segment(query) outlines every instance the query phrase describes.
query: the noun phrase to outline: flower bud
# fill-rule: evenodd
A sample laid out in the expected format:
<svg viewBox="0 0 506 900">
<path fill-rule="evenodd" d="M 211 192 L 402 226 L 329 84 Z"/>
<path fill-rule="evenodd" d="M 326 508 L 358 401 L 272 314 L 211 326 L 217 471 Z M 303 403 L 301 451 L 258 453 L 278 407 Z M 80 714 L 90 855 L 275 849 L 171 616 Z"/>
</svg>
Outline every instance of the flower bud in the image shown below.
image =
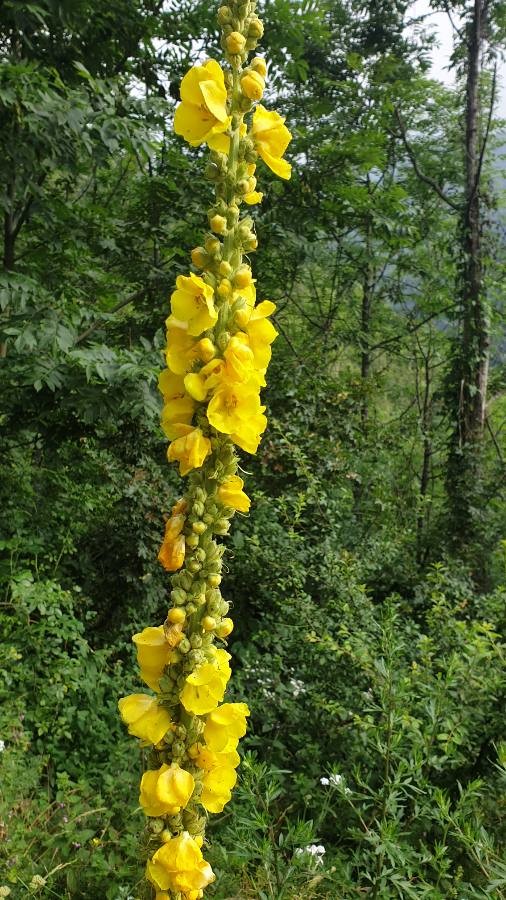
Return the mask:
<svg viewBox="0 0 506 900">
<path fill-rule="evenodd" d="M 246 44 L 246 39 L 240 32 L 234 31 L 226 36 L 225 42 L 226 48 L 229 53 L 233 55 L 241 53 L 244 49 Z M 251 30 L 251 24 L 250 27 Z"/>
<path fill-rule="evenodd" d="M 183 637 L 183 638 L 179 644 L 178 648 L 181 653 L 185 654 L 189 652 L 191 648 L 191 646 L 189 640 L 185 637 Z"/>
<path fill-rule="evenodd" d="M 222 279 L 217 288 L 217 292 L 220 297 L 225 298 L 230 295 L 232 290 L 232 286 L 230 280 L 226 278 Z"/>
<path fill-rule="evenodd" d="M 198 547 L 195 551 L 195 558 L 199 560 L 199 562 L 205 562 L 206 556 L 206 552 L 204 548 L 200 547 Z"/>
<path fill-rule="evenodd" d="M 231 618 L 224 618 L 217 628 L 216 631 L 217 636 L 221 638 L 225 638 L 229 636 L 233 630 L 234 624 Z"/>
<path fill-rule="evenodd" d="M 184 623 L 186 616 L 185 612 L 179 607 L 174 607 L 168 611 L 167 618 L 170 623 L 175 624 L 180 624 Z"/>
<path fill-rule="evenodd" d="M 224 518 L 220 518 L 214 523 L 213 530 L 216 534 L 224 535 L 228 534 L 230 527 L 230 522 Z"/>
<path fill-rule="evenodd" d="M 241 240 L 249 238 L 252 232 L 251 229 L 253 224 L 253 220 L 249 217 L 245 217 L 241 222 L 239 226 L 238 232 Z"/>
<path fill-rule="evenodd" d="M 200 358 L 204 363 L 206 363 L 213 359 L 216 354 L 216 349 L 212 341 L 208 338 L 202 338 L 197 344 L 196 348 Z"/>
<path fill-rule="evenodd" d="M 217 255 L 220 251 L 221 247 L 221 243 L 216 237 L 212 236 L 208 236 L 205 241 L 205 248 L 208 253 L 213 257 Z"/>
<path fill-rule="evenodd" d="M 218 234 L 225 234 L 227 229 L 227 223 L 226 218 L 220 215 L 216 214 L 211 218 L 209 223 L 212 230 L 213 231 Z"/>
<path fill-rule="evenodd" d="M 186 543 L 190 548 L 194 549 L 198 547 L 199 541 L 198 535 L 196 533 L 192 533 L 186 537 Z"/>
<path fill-rule="evenodd" d="M 204 631 L 209 632 L 213 631 L 215 628 L 217 623 L 215 618 L 207 614 L 202 620 L 201 624 Z"/>
<path fill-rule="evenodd" d="M 265 59 L 261 57 L 254 57 L 249 66 L 263 78 L 265 79 L 267 72 L 267 67 Z"/>
<path fill-rule="evenodd" d="M 224 260 L 220 263 L 219 268 L 219 272 L 223 277 L 227 277 L 231 274 L 232 270 L 232 266 L 231 265 L 228 261 Z"/>
<path fill-rule="evenodd" d="M 173 836 L 171 831 L 169 829 L 165 829 L 160 833 L 160 838 L 162 842 L 166 843 L 171 840 Z"/>
<path fill-rule="evenodd" d="M 232 19 L 232 11 L 228 6 L 224 5 L 219 8 L 217 15 L 218 21 L 221 26 L 228 24 Z"/>
<path fill-rule="evenodd" d="M 179 575 L 179 583 L 184 591 L 190 590 L 193 580 L 191 576 L 188 572 L 184 572 Z"/>
<path fill-rule="evenodd" d="M 208 256 L 204 248 L 199 246 L 195 248 L 191 251 L 191 255 L 192 263 L 198 268 L 204 268 L 208 264 L 209 260 Z"/>
<path fill-rule="evenodd" d="M 236 271 L 233 276 L 233 283 L 235 288 L 242 289 L 248 287 L 252 282 L 252 275 L 250 267 L 244 264 L 243 263 Z"/>
<path fill-rule="evenodd" d="M 230 333 L 227 331 L 221 334 L 218 340 L 218 347 L 223 353 L 226 349 L 230 340 Z M 208 512 L 212 512 L 211 508 Z"/>
<path fill-rule="evenodd" d="M 235 321 L 239 328 L 244 329 L 248 323 L 251 316 L 251 310 L 245 307 L 242 309 L 238 309 L 235 314 Z"/>
<path fill-rule="evenodd" d="M 243 195 L 248 193 L 249 191 L 249 179 L 241 179 L 237 184 L 237 189 L 238 193 Z"/>
<path fill-rule="evenodd" d="M 264 78 L 256 71 L 252 69 L 246 71 L 246 72 L 241 79 L 241 88 L 245 96 L 252 101 L 258 101 L 262 98 L 265 87 L 265 83 Z"/>
<path fill-rule="evenodd" d="M 217 182 L 220 178 L 222 173 L 216 163 L 212 162 L 208 162 L 205 168 L 205 177 L 210 181 Z"/>
<path fill-rule="evenodd" d="M 220 585 L 222 580 L 222 576 L 219 574 L 214 574 L 210 576 L 209 575 L 208 581 L 209 585 L 214 588 L 216 588 Z"/>
<path fill-rule="evenodd" d="M 192 524 L 192 529 L 196 535 L 202 535 L 206 530 L 206 526 L 204 522 L 200 521 L 197 521 Z"/>
<path fill-rule="evenodd" d="M 154 818 L 149 818 L 149 827 L 151 831 L 155 834 L 160 834 L 164 827 L 164 823 L 162 819 Z"/>
<path fill-rule="evenodd" d="M 183 606 L 187 600 L 187 596 L 186 591 L 180 588 L 176 588 L 171 591 L 170 596 L 173 603 L 177 606 Z"/>
<path fill-rule="evenodd" d="M 258 39 L 262 37 L 264 32 L 264 27 L 262 22 L 257 16 L 251 19 L 248 30 L 248 38 L 253 39 Z"/>
<path fill-rule="evenodd" d="M 189 571 L 195 574 L 199 572 L 200 571 L 202 567 L 200 563 L 195 559 L 191 559 L 189 563 L 188 562 L 188 567 Z"/>
</svg>

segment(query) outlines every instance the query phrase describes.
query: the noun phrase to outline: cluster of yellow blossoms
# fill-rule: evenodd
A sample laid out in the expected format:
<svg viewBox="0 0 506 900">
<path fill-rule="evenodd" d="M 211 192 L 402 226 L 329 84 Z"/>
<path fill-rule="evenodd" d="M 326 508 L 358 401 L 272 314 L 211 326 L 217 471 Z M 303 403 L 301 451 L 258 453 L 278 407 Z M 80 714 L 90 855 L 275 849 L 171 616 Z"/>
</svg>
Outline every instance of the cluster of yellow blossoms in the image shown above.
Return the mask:
<svg viewBox="0 0 506 900">
<path fill-rule="evenodd" d="M 207 814 L 221 812 L 231 796 L 240 759 L 236 747 L 246 730 L 247 704 L 222 702 L 230 675 L 229 655 L 222 645 L 234 627 L 220 590 L 223 548 L 214 538 L 227 534 L 233 514 L 248 511 L 251 502 L 243 490 L 235 447 L 255 454 L 267 421 L 260 397 L 276 331 L 269 319 L 276 307 L 268 300 L 256 303 L 255 281 L 245 256 L 258 247 L 251 215 L 241 216 L 240 206 L 260 203 L 263 195 L 256 190 L 256 163 L 259 156 L 276 175 L 289 179 L 291 165 L 282 158 L 291 137 L 282 117 L 259 104 L 265 87 L 266 65 L 262 58 L 247 59 L 264 30 L 255 12 L 255 0 L 232 0 L 217 11 L 227 65 L 225 71 L 214 59 L 195 66 L 183 78 L 173 127 L 192 147 L 206 143 L 211 151 L 205 174 L 215 185 L 215 202 L 208 212 L 209 230 L 203 245 L 192 250 L 192 265 L 200 272 L 178 275 L 167 321 L 166 366 L 158 381 L 163 400 L 162 427 L 169 440 L 168 459 L 179 463 L 180 474 L 189 476 L 185 495 L 175 503 L 167 523 L 158 559 L 171 576 L 171 605 L 164 623 L 134 635 L 141 680 L 156 694 L 137 693 L 119 700 L 120 715 L 131 733 L 150 749 L 148 770 L 142 775 L 139 803 L 149 820 L 147 878 L 155 888 L 156 900 L 198 900 L 215 876 L 202 854 Z"/>
</svg>

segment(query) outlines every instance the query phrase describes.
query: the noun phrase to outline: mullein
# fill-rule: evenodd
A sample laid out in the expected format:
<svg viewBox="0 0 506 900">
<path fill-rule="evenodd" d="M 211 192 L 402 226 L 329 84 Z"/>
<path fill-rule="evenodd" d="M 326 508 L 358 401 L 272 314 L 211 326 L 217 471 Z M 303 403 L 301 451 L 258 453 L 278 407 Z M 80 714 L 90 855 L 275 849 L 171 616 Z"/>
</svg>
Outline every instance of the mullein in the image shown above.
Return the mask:
<svg viewBox="0 0 506 900">
<path fill-rule="evenodd" d="M 259 104 L 265 87 L 266 63 L 261 57 L 249 58 L 264 30 L 252 0 L 233 1 L 218 10 L 226 68 L 213 59 L 191 68 L 181 82 L 181 100 L 174 119 L 174 130 L 194 147 L 205 143 L 211 151 L 205 174 L 215 185 L 215 202 L 208 211 L 209 231 L 202 244 L 191 252 L 192 265 L 199 271 L 178 276 L 167 323 L 166 365 L 158 381 L 163 398 L 162 427 L 169 441 L 168 460 L 178 462 L 180 474 L 188 477 L 184 495 L 172 506 L 158 560 L 171 575 L 170 607 L 165 622 L 134 635 L 141 678 L 155 694 L 133 694 L 119 700 L 120 713 L 131 734 L 150 747 L 149 768 L 142 777 L 139 802 L 149 820 L 147 877 L 156 890 L 156 900 L 196 900 L 215 878 L 202 853 L 207 815 L 222 812 L 235 784 L 240 760 L 236 746 L 246 730 L 247 704 L 223 702 L 231 671 L 225 643 L 233 628 L 228 605 L 220 590 L 224 546 L 215 539 L 228 533 L 235 512 L 247 513 L 251 505 L 238 470 L 236 447 L 255 454 L 267 423 L 260 397 L 276 331 L 269 319 L 276 307 L 268 299 L 256 304 L 256 290 L 247 256 L 258 247 L 252 218 L 240 209 L 262 202 L 255 175 L 258 157 L 281 178 L 290 178 L 290 164 L 282 158 L 291 137 L 282 117 Z"/>
</svg>

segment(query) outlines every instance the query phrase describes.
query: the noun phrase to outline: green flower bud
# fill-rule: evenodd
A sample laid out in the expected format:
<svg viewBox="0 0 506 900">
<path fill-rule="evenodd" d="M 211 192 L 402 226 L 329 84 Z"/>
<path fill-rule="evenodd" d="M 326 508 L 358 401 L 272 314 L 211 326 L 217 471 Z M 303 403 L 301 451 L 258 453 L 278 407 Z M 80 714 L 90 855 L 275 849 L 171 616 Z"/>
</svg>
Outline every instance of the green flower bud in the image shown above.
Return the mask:
<svg viewBox="0 0 506 900">
<path fill-rule="evenodd" d="M 219 167 L 213 162 L 209 162 L 205 168 L 205 176 L 208 180 L 213 182 L 218 180 L 222 177 L 222 173 L 220 171 Z"/>
<path fill-rule="evenodd" d="M 225 351 L 227 347 L 231 337 L 229 331 L 224 331 L 226 332 L 222 332 L 218 339 L 217 343 L 219 348 L 221 352 Z"/>
<path fill-rule="evenodd" d="M 232 21 L 232 12 L 229 6 L 223 5 L 218 10 L 217 16 L 219 24 L 222 26 L 227 24 Z"/>
<path fill-rule="evenodd" d="M 192 586 L 193 580 L 191 576 L 188 572 L 179 574 L 179 582 L 182 588 L 186 591 L 190 590 Z"/>
<path fill-rule="evenodd" d="M 201 564 L 194 558 L 189 561 L 188 566 L 189 571 L 195 574 L 199 572 L 202 568 Z"/>
<path fill-rule="evenodd" d="M 192 670 L 205 661 L 205 657 L 201 650 L 202 649 L 196 649 L 189 652 L 188 657 L 188 661 L 192 668 Z"/>
<path fill-rule="evenodd" d="M 248 38 L 254 38 L 258 39 L 262 37 L 264 32 L 264 27 L 262 22 L 257 16 L 251 19 L 248 30 Z"/>
<path fill-rule="evenodd" d="M 172 746 L 172 755 L 174 759 L 178 758 L 182 758 L 185 754 L 185 745 L 179 741 L 175 741 Z"/>
<path fill-rule="evenodd" d="M 189 652 L 191 648 L 191 646 L 189 641 L 185 636 L 180 642 L 178 646 L 178 648 L 179 652 L 185 654 Z"/>
<path fill-rule="evenodd" d="M 153 834 L 159 834 L 163 831 L 164 827 L 164 823 L 163 819 L 155 818 L 149 818 L 149 827 Z"/>
<path fill-rule="evenodd" d="M 185 541 L 187 546 L 193 549 L 197 548 L 199 543 L 199 537 L 197 533 L 193 533 L 185 537 Z"/>
<path fill-rule="evenodd" d="M 221 250 L 221 242 L 214 236 L 208 236 L 205 241 L 205 248 L 211 257 L 215 257 L 219 255 Z"/>
<path fill-rule="evenodd" d="M 228 534 L 230 527 L 230 522 L 224 518 L 220 518 L 214 523 L 213 528 L 214 533 L 222 535 Z"/>
<path fill-rule="evenodd" d="M 170 592 L 170 596 L 171 600 L 175 606 L 181 606 L 185 604 L 187 600 L 187 593 L 181 588 L 176 588 Z"/>
<path fill-rule="evenodd" d="M 197 521 L 192 524 L 192 529 L 194 533 L 198 535 L 202 535 L 206 530 L 206 526 L 204 522 L 200 521 Z"/>
</svg>

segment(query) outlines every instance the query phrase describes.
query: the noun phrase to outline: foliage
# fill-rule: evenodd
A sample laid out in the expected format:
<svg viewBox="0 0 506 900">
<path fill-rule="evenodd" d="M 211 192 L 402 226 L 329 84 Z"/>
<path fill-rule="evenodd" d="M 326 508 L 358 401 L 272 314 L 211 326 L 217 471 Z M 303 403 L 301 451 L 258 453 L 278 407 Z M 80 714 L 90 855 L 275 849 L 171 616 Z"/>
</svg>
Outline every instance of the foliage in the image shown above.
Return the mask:
<svg viewBox="0 0 506 900">
<path fill-rule="evenodd" d="M 412 166 L 394 109 L 398 108 L 419 170 L 456 200 L 462 192 L 462 95 L 427 78 L 428 44 L 406 27 L 405 3 L 301 2 L 264 3 L 273 102 L 281 92 L 294 139 L 292 182 L 268 185 L 258 229 L 257 292 L 278 302 L 277 329 L 267 400 L 270 426 L 256 460 L 243 460 L 253 505 L 227 544 L 232 563 L 223 585 L 237 622 L 232 647 L 237 696 L 247 697 L 254 713 L 237 798 L 218 822 L 213 864 L 220 877 L 209 894 L 217 899 L 394 897 L 465 898 L 506 897 L 504 858 L 504 528 L 503 478 L 504 354 L 501 314 L 502 199 L 494 201 L 495 234 L 486 268 L 494 314 L 489 421 L 482 463 L 478 543 L 463 559 L 452 554 L 445 495 L 450 426 L 443 404 L 450 349 L 455 337 L 456 216 Z M 6 238 L 0 284 L 0 523 L 0 740 L 0 870 L 14 900 L 32 896 L 137 900 L 139 811 L 132 814 L 141 766 L 117 720 L 118 693 L 136 689 L 130 634 L 166 611 L 166 583 L 156 559 L 164 519 L 177 494 L 166 466 L 156 393 L 166 297 L 201 226 L 199 150 L 183 152 L 165 125 L 199 31 L 203 54 L 217 47 L 214 12 L 208 3 L 111 3 L 34 1 L 3 3 L 0 13 L 0 200 Z M 501 3 L 496 3 L 493 28 L 500 29 Z M 323 854 L 295 852 L 315 845 Z"/>
</svg>

